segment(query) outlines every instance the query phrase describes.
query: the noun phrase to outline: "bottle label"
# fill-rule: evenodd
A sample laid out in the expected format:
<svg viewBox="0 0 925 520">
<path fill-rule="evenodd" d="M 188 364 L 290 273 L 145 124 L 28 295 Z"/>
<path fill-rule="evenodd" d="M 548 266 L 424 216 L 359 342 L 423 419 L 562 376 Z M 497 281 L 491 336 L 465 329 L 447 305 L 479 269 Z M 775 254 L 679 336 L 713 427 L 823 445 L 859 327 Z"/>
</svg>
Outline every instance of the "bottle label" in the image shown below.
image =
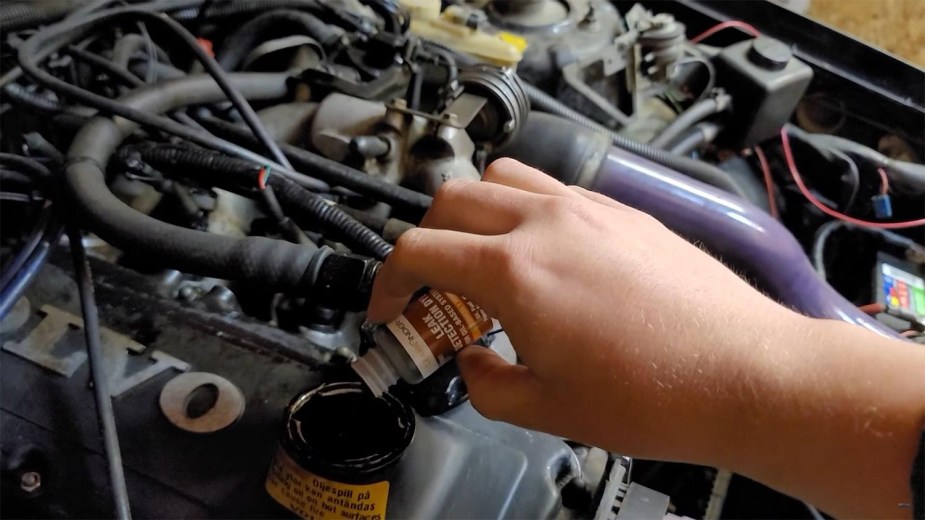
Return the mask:
<svg viewBox="0 0 925 520">
<path fill-rule="evenodd" d="M 280 447 L 270 468 L 265 485 L 267 491 L 275 501 L 300 517 L 309 520 L 355 519 L 360 520 L 384 520 L 385 516 L 389 489 L 389 483 L 385 481 L 362 485 L 353 485 L 341 483 L 322 478 L 302 468 Z"/>
<path fill-rule="evenodd" d="M 387 324 L 388 328 L 406 350 L 424 377 L 429 376 L 454 355 L 460 349 L 473 343 L 492 328 L 492 318 L 480 307 L 463 297 L 430 289 L 428 292 L 413 300 L 399 318 Z"/>
</svg>

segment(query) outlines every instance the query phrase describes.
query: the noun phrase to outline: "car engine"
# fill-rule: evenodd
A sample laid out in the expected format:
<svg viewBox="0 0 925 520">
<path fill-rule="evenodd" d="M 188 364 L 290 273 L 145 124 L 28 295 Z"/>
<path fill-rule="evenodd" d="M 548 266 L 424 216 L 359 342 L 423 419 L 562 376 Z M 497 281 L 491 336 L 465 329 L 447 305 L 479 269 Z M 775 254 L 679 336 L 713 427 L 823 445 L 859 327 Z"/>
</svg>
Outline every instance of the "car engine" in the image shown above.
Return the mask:
<svg viewBox="0 0 925 520">
<path fill-rule="evenodd" d="M 769 2 L 646 2 L 593 0 L 48 0 L 0 4 L 0 266 L 3 270 L 0 297 L 0 459 L 4 513 L 10 517 L 482 518 L 686 518 L 810 517 L 806 505 L 720 469 L 642 460 L 484 418 L 468 403 L 465 384 L 452 360 L 419 384 L 400 383 L 379 399 L 367 393 L 349 366 L 369 349 L 373 334 L 363 317 L 375 275 L 403 233 L 417 225 L 444 181 L 479 178 L 492 159 L 511 156 L 566 183 L 579 185 L 650 213 L 679 234 L 714 254 L 771 297 L 809 316 L 839 320 L 925 344 L 925 127 L 925 72 Z M 498 323 L 478 341 L 516 362 L 511 344 Z"/>
</svg>

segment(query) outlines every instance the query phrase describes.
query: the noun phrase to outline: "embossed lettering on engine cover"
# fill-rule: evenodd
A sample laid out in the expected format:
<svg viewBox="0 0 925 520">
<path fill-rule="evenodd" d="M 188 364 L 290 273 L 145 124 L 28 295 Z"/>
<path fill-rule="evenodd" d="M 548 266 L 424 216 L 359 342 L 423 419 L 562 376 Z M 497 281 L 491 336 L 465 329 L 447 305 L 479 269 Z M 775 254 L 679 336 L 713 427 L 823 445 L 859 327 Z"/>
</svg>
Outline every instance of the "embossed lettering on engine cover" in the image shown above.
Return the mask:
<svg viewBox="0 0 925 520">
<path fill-rule="evenodd" d="M 71 377 L 88 358 L 82 341 L 63 346 L 60 340 L 70 330 L 80 330 L 83 326 L 83 320 L 79 317 L 50 305 L 44 305 L 38 310 L 43 319 L 20 341 L 5 341 L 2 349 L 66 377 Z M 117 397 L 161 373 L 171 369 L 183 372 L 189 371 L 191 367 L 187 362 L 155 349 L 148 358 L 151 363 L 138 370 L 127 373 L 130 354 L 143 354 L 147 348 L 126 336 L 105 327 L 101 327 L 101 337 L 106 370 L 109 375 L 109 385 L 111 397 Z"/>
</svg>

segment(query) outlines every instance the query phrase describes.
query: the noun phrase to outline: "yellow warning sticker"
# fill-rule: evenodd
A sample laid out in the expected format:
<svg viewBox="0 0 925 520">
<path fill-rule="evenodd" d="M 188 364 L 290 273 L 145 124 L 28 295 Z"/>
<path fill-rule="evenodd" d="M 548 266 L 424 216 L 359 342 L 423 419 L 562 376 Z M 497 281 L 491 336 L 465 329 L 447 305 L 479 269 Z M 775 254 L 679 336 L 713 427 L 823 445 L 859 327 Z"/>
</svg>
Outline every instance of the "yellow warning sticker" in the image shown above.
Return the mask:
<svg viewBox="0 0 925 520">
<path fill-rule="evenodd" d="M 389 483 L 385 481 L 362 485 L 345 484 L 328 480 L 307 471 L 294 462 L 281 448 L 277 454 L 270 468 L 265 486 L 268 492 L 277 502 L 302 518 L 310 520 L 341 520 L 345 519 L 360 520 L 385 520 Z"/>
</svg>

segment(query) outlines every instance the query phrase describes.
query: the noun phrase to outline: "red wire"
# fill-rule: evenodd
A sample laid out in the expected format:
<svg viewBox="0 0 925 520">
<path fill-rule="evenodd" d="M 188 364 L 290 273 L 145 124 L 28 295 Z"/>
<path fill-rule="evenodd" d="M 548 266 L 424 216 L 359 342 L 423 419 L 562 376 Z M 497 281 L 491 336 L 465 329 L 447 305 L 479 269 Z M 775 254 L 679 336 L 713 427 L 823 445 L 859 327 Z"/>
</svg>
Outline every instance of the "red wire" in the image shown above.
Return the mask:
<svg viewBox="0 0 925 520">
<path fill-rule="evenodd" d="M 925 218 L 902 222 L 891 222 L 887 223 L 879 222 L 873 222 L 854 218 L 827 207 L 810 192 L 804 183 L 797 169 L 790 145 L 789 138 L 784 128 L 781 128 L 780 134 L 782 142 L 784 154 L 791 174 L 799 189 L 804 196 L 811 203 L 824 213 L 835 218 L 857 225 L 871 228 L 892 229 L 915 227 L 925 225 Z"/>
<path fill-rule="evenodd" d="M 887 175 L 883 168 L 878 168 L 877 170 L 880 175 L 881 179 L 881 195 L 886 195 L 889 191 L 889 180 Z"/>
<path fill-rule="evenodd" d="M 215 57 L 213 47 L 213 43 L 209 40 L 205 38 L 200 37 L 196 39 L 199 44 L 211 57 Z"/>
<path fill-rule="evenodd" d="M 779 214 L 774 193 L 774 187 L 769 164 L 763 151 L 758 145 L 753 148 L 758 159 L 764 180 L 768 198 L 770 214 L 775 218 L 778 218 Z"/>
<path fill-rule="evenodd" d="M 691 43 L 697 43 L 709 37 L 718 32 L 728 28 L 735 27 L 744 30 L 754 37 L 760 37 L 761 33 L 753 26 L 745 22 L 737 20 L 731 20 L 722 22 L 708 29 L 702 33 L 690 39 Z"/>
<path fill-rule="evenodd" d="M 266 185 L 265 181 L 266 181 L 267 170 L 265 167 L 261 167 L 258 176 L 257 180 L 259 189 L 262 191 L 266 189 Z"/>
</svg>

